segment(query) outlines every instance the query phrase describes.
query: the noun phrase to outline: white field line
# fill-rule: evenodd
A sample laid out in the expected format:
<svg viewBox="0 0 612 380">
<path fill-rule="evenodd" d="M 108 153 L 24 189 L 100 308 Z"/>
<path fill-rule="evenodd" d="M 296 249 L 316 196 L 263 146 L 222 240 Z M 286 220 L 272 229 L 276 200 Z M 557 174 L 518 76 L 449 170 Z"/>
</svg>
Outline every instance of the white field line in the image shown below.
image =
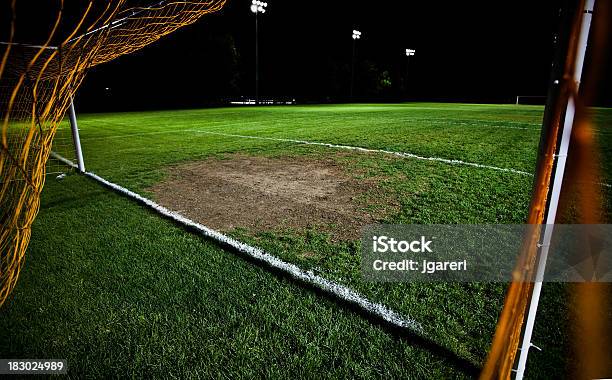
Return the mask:
<svg viewBox="0 0 612 380">
<path fill-rule="evenodd" d="M 146 132 L 120 135 L 86 137 L 82 138 L 87 141 L 91 141 L 109 139 L 114 139 L 128 137 L 136 137 L 141 136 L 182 132 L 189 132 L 193 131 L 193 128 L 189 129 L 182 129 Z M 210 127 L 223 127 L 241 126 L 255 124 L 262 124 L 262 121 L 257 120 L 235 123 L 214 122 L 206 124 Z M 539 131 L 541 129 L 520 127 L 503 126 L 489 125 L 474 127 L 474 129 L 484 128 L 527 130 Z M 399 120 L 403 122 L 418 121 L 432 121 L 439 126 L 445 119 L 409 118 L 408 118 Z M 275 123 L 287 121 L 310 119 L 310 117 L 301 117 L 297 118 L 275 119 Z M 454 125 L 471 125 L 468 120 L 464 122 L 454 123 Z M 88 122 L 103 121 L 98 119 L 89 119 Z M 357 119 L 357 117 L 344 117 L 348 120 Z M 476 122 L 487 122 L 483 120 L 473 120 Z M 450 123 L 446 125 L 452 128 Z"/>
<path fill-rule="evenodd" d="M 538 131 L 541 130 L 541 123 L 518 122 L 514 121 L 503 121 L 507 124 L 516 124 L 525 126 L 529 125 L 539 127 L 539 128 L 520 127 L 516 126 L 493 125 L 491 120 L 471 119 L 463 119 L 459 120 L 453 119 L 453 120 L 441 118 L 420 118 L 408 118 L 398 119 L 399 121 L 406 122 L 414 121 L 416 122 L 420 121 L 431 122 L 440 125 L 445 125 L 470 126 L 474 129 L 486 128 L 491 129 L 512 129 Z"/>
<path fill-rule="evenodd" d="M 488 165 L 468 162 L 460 160 L 448 159 L 436 157 L 426 157 L 417 155 L 410 153 L 366 148 L 343 145 L 339 145 L 327 143 L 315 142 L 300 140 L 275 138 L 255 136 L 239 135 L 216 132 L 196 130 L 192 130 L 191 132 L 193 132 L 239 138 L 258 139 L 285 142 L 289 142 L 299 144 L 321 146 L 339 149 L 345 149 L 368 153 L 375 153 L 391 155 L 406 158 L 439 162 L 455 165 L 462 165 L 480 168 L 512 173 L 520 175 L 534 177 L 535 174 L 515 169 L 504 168 Z M 612 188 L 612 185 L 605 183 L 597 183 L 600 185 L 605 187 Z"/>
<path fill-rule="evenodd" d="M 194 129 L 185 129 L 183 130 L 159 131 L 134 134 L 130 134 L 102 137 L 83 138 L 82 140 L 86 141 L 112 139 L 117 139 L 149 135 L 164 134 L 168 134 L 184 132 L 207 134 L 237 138 L 256 139 L 272 141 L 296 143 L 306 145 L 313 145 L 322 146 L 339 149 L 346 149 L 369 153 L 380 153 L 398 156 L 398 157 L 441 162 L 449 164 L 463 165 L 512 173 L 527 176 L 533 176 L 533 174 L 515 169 L 498 167 L 494 166 L 468 162 L 460 160 L 440 158 L 438 157 L 426 157 L 404 152 L 399 152 L 351 146 L 301 140 L 276 138 L 244 135 L 229 134 L 220 132 L 206 131 Z"/>
<path fill-rule="evenodd" d="M 345 286 L 324 278 L 311 271 L 304 271 L 297 266 L 286 262 L 265 252 L 259 248 L 248 245 L 189 219 L 177 212 L 172 211 L 142 196 L 90 172 L 86 172 L 85 175 L 114 190 L 145 205 L 163 216 L 187 227 L 197 230 L 204 236 L 224 245 L 229 246 L 243 254 L 283 272 L 298 280 L 308 284 L 349 303 L 372 315 L 374 315 L 395 326 L 411 330 L 422 335 L 423 331 L 421 324 L 394 311 L 381 304 L 370 301 L 360 294 Z M 53 157 L 76 169 L 76 164 L 52 151 Z"/>
<path fill-rule="evenodd" d="M 486 126 L 486 128 L 505 129 L 521 130 L 540 131 L 539 129 L 529 128 L 521 127 L 501 126 Z M 469 125 L 471 124 L 465 123 L 459 123 L 459 125 Z M 472 129 L 477 129 L 474 127 L 472 127 Z"/>
<path fill-rule="evenodd" d="M 169 134 L 185 132 L 192 132 L 192 129 L 185 129 L 181 130 L 169 130 L 161 131 L 145 132 L 129 134 L 119 135 L 92 137 L 82 137 L 81 140 L 84 141 L 94 141 L 99 140 L 116 139 L 120 139 L 130 137 L 136 137 L 152 135 L 163 134 Z"/>
<path fill-rule="evenodd" d="M 187 132 L 191 132 L 208 133 L 201 130 L 197 130 L 190 128 L 192 129 L 182 129 L 159 131 L 155 131 L 118 135 L 104 136 L 82 137 L 81 140 L 86 141 L 91 141 L 113 139 L 120 139 L 130 137 L 138 137 L 152 135 L 165 134 L 169 134 Z M 222 127 L 241 126 L 245 123 L 235 124 L 212 125 L 214 127 Z M 506 127 L 492 127 L 495 128 L 511 129 L 530 130 L 534 130 L 530 128 Z"/>
<path fill-rule="evenodd" d="M 539 129 L 523 127 L 503 126 L 485 126 L 485 128 L 505 129 L 524 130 L 535 131 L 539 132 L 541 130 Z M 468 123 L 457 123 L 460 125 L 471 125 Z M 477 128 L 473 127 L 471 128 L 475 129 Z"/>
<path fill-rule="evenodd" d="M 184 129 L 182 130 L 175 130 L 150 132 L 103 137 L 81 138 L 82 141 L 131 137 L 159 134 L 170 134 L 180 132 L 185 132 L 207 134 L 236 138 L 255 139 L 293 143 L 307 145 L 323 146 L 338 149 L 345 149 L 368 153 L 375 153 L 393 155 L 398 157 L 439 162 L 455 165 L 462 165 L 505 172 L 526 176 L 533 177 L 532 173 L 510 168 L 503 168 L 494 166 L 438 157 L 427 157 L 405 152 L 400 152 L 351 146 L 301 140 L 276 138 L 244 135 L 231 134 L 193 129 Z M 597 183 L 603 187 L 612 188 L 612 184 L 603 183 Z M 219 126 L 223 127 L 242 124 L 228 124 Z"/>
<path fill-rule="evenodd" d="M 475 163 L 468 162 L 460 160 L 450 159 L 435 157 L 426 157 L 404 152 L 400 152 L 351 146 L 301 140 L 276 138 L 255 136 L 230 134 L 218 132 L 195 130 L 190 130 L 192 132 L 239 138 L 256 139 L 283 142 L 287 142 L 299 144 L 321 146 L 338 149 L 350 150 L 368 153 L 380 153 L 404 158 L 408 158 L 445 163 L 455 165 L 462 165 L 511 173 L 521 175 L 534 177 L 532 173 L 519 170 Z"/>
</svg>

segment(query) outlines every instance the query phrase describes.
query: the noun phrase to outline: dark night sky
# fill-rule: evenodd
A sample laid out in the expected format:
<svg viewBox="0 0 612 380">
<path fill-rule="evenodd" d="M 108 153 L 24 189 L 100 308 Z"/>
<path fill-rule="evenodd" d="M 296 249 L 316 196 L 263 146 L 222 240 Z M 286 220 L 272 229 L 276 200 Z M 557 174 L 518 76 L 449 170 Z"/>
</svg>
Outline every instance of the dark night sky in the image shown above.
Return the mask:
<svg viewBox="0 0 612 380">
<path fill-rule="evenodd" d="M 349 93 L 352 45 L 351 30 L 357 27 L 364 35 L 358 43 L 356 97 L 361 100 L 434 100 L 496 102 L 510 102 L 515 95 L 545 95 L 554 51 L 553 38 L 559 27 L 559 0 L 520 0 L 508 2 L 460 1 L 424 2 L 388 0 L 370 1 L 351 1 L 341 0 L 321 1 L 269 0 L 268 12 L 260 16 L 260 67 L 262 96 L 294 97 L 302 101 L 346 101 Z M 97 67 L 91 70 L 79 93 L 78 106 L 87 111 L 127 109 L 194 107 L 217 103 L 223 99 L 254 94 L 254 16 L 249 10 L 250 0 L 228 0 L 226 7 L 217 14 L 206 16 L 194 25 L 185 28 L 136 53 Z M 408 67 L 404 52 L 407 47 L 417 50 Z M 384 88 L 378 85 L 386 70 L 392 86 Z"/>
</svg>

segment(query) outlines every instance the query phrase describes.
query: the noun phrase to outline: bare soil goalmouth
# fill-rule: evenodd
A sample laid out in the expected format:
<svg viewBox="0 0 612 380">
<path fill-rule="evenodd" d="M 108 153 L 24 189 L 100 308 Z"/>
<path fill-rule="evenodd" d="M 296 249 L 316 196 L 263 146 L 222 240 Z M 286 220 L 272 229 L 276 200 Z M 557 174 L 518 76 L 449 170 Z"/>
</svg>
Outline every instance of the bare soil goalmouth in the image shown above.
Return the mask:
<svg viewBox="0 0 612 380">
<path fill-rule="evenodd" d="M 289 228 L 300 230 L 311 228 L 330 234 L 333 240 L 351 240 L 359 238 L 363 226 L 376 222 L 385 217 L 390 210 L 397 209 L 397 202 L 384 192 L 374 179 L 357 179 L 346 166 L 331 159 L 316 159 L 301 157 L 272 158 L 234 154 L 221 158 L 213 158 L 174 166 L 169 169 L 166 179 L 149 189 L 159 203 L 200 223 L 227 233 L 236 228 L 244 228 L 252 232 L 273 231 Z"/>
</svg>

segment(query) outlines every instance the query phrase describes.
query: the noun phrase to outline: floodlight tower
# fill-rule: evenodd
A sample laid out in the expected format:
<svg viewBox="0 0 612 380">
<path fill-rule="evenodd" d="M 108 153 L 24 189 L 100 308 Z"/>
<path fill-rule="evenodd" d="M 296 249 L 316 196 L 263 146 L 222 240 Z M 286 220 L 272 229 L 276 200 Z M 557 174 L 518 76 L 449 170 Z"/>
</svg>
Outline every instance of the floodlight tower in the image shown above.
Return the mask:
<svg viewBox="0 0 612 380">
<path fill-rule="evenodd" d="M 407 59 L 406 74 L 406 81 L 405 79 L 406 85 L 406 96 L 408 92 L 408 81 L 410 69 L 409 63 L 410 65 L 410 57 L 416 56 L 415 55 L 416 50 L 412 49 L 406 49 L 405 51 Z"/>
<path fill-rule="evenodd" d="M 255 14 L 255 72 L 255 95 L 256 99 L 254 103 L 259 104 L 259 53 L 258 30 L 258 14 L 265 14 L 268 3 L 257 0 L 253 0 L 250 8 L 251 12 Z"/>
<path fill-rule="evenodd" d="M 355 71 L 356 49 L 356 44 L 357 40 L 361 39 L 361 32 L 357 30 L 353 30 L 352 37 L 353 40 L 352 59 L 351 79 L 350 96 L 352 100 L 354 93 L 354 85 Z"/>
</svg>

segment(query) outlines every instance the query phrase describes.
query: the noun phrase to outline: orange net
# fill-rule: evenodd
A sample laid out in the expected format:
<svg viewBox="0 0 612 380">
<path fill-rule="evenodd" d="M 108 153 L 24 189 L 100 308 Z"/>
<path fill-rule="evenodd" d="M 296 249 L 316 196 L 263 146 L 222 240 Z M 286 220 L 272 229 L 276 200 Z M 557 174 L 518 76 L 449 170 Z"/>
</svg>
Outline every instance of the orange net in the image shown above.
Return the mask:
<svg viewBox="0 0 612 380">
<path fill-rule="evenodd" d="M 538 225 L 544 224 L 559 138 L 564 120 L 566 106 L 570 98 L 576 103 L 576 115 L 573 122 L 570 153 L 561 195 L 566 200 L 559 205 L 559 216 L 571 206 L 570 198 L 577 203 L 579 212 L 573 222 L 587 224 L 602 223 L 601 211 L 603 207 L 600 168 L 600 160 L 593 135 L 592 125 L 586 107 L 590 97 L 597 89 L 598 70 L 604 58 L 596 56 L 607 50 L 601 44 L 608 39 L 608 34 L 599 31 L 593 35 L 592 42 L 597 53 L 591 57 L 591 67 L 586 76 L 585 84 L 580 92 L 574 76 L 579 41 L 586 1 L 578 0 L 569 35 L 567 51 L 561 73 L 560 90 L 550 108 L 550 117 L 544 120 L 545 133 L 541 142 L 541 149 L 528 223 Z M 534 229 L 535 233 L 525 239 L 522 253 L 516 267 L 514 279 L 509 288 L 502 313 L 498 321 L 493 343 L 480 379 L 510 379 L 520 341 L 525 314 L 532 292 L 535 267 L 538 253 L 539 229 Z M 608 287 L 603 284 L 579 284 L 575 287 L 582 292 L 579 302 L 588 307 L 582 307 L 576 320 L 590 335 L 577 356 L 581 362 L 576 378 L 592 378 L 604 375 L 607 362 L 604 357 L 605 339 L 608 335 L 598 313 L 608 296 L 605 291 Z M 602 19 L 608 14 L 601 9 L 594 13 L 601 20 L 598 25 L 608 25 L 607 20 Z M 585 350 L 589 345 L 597 349 Z"/>
<path fill-rule="evenodd" d="M 0 306 L 4 303 L 16 284 L 30 238 L 31 227 L 39 208 L 40 196 L 44 183 L 46 166 L 56 131 L 70 104 L 73 95 L 83 80 L 88 68 L 133 52 L 184 26 L 194 23 L 204 15 L 221 10 L 226 0 L 192 1 L 162 1 L 152 6 L 135 6 L 130 0 L 90 1 L 81 5 L 80 17 L 70 31 L 62 33 L 61 22 L 65 16 L 63 0 L 59 1 L 57 15 L 46 40 L 41 42 L 39 46 L 22 44 L 15 42 L 17 0 L 12 0 L 10 4 L 12 16 L 8 40 L 0 44 L 0 110 L 1 130 L 0 153 Z M 61 41 L 54 45 L 52 41 Z"/>
<path fill-rule="evenodd" d="M 513 275 L 513 280 L 508 289 L 503 309 L 498 322 L 491 349 L 480 377 L 482 379 L 510 379 L 519 345 L 526 310 L 534 287 L 533 283 L 540 239 L 540 229 L 535 228 L 531 234 L 525 238 L 521 254 L 515 268 Z M 580 28 L 581 15 L 577 14 L 574 21 L 564 68 L 561 89 L 554 102 L 550 118 L 544 122 L 544 133 L 540 148 L 541 149 L 527 223 L 534 225 L 541 225 L 546 223 L 547 204 L 551 187 L 559 136 L 562 130 L 564 110 L 571 93 L 575 93 L 575 82 L 573 84 L 574 58 L 576 54 L 578 35 Z"/>
</svg>

